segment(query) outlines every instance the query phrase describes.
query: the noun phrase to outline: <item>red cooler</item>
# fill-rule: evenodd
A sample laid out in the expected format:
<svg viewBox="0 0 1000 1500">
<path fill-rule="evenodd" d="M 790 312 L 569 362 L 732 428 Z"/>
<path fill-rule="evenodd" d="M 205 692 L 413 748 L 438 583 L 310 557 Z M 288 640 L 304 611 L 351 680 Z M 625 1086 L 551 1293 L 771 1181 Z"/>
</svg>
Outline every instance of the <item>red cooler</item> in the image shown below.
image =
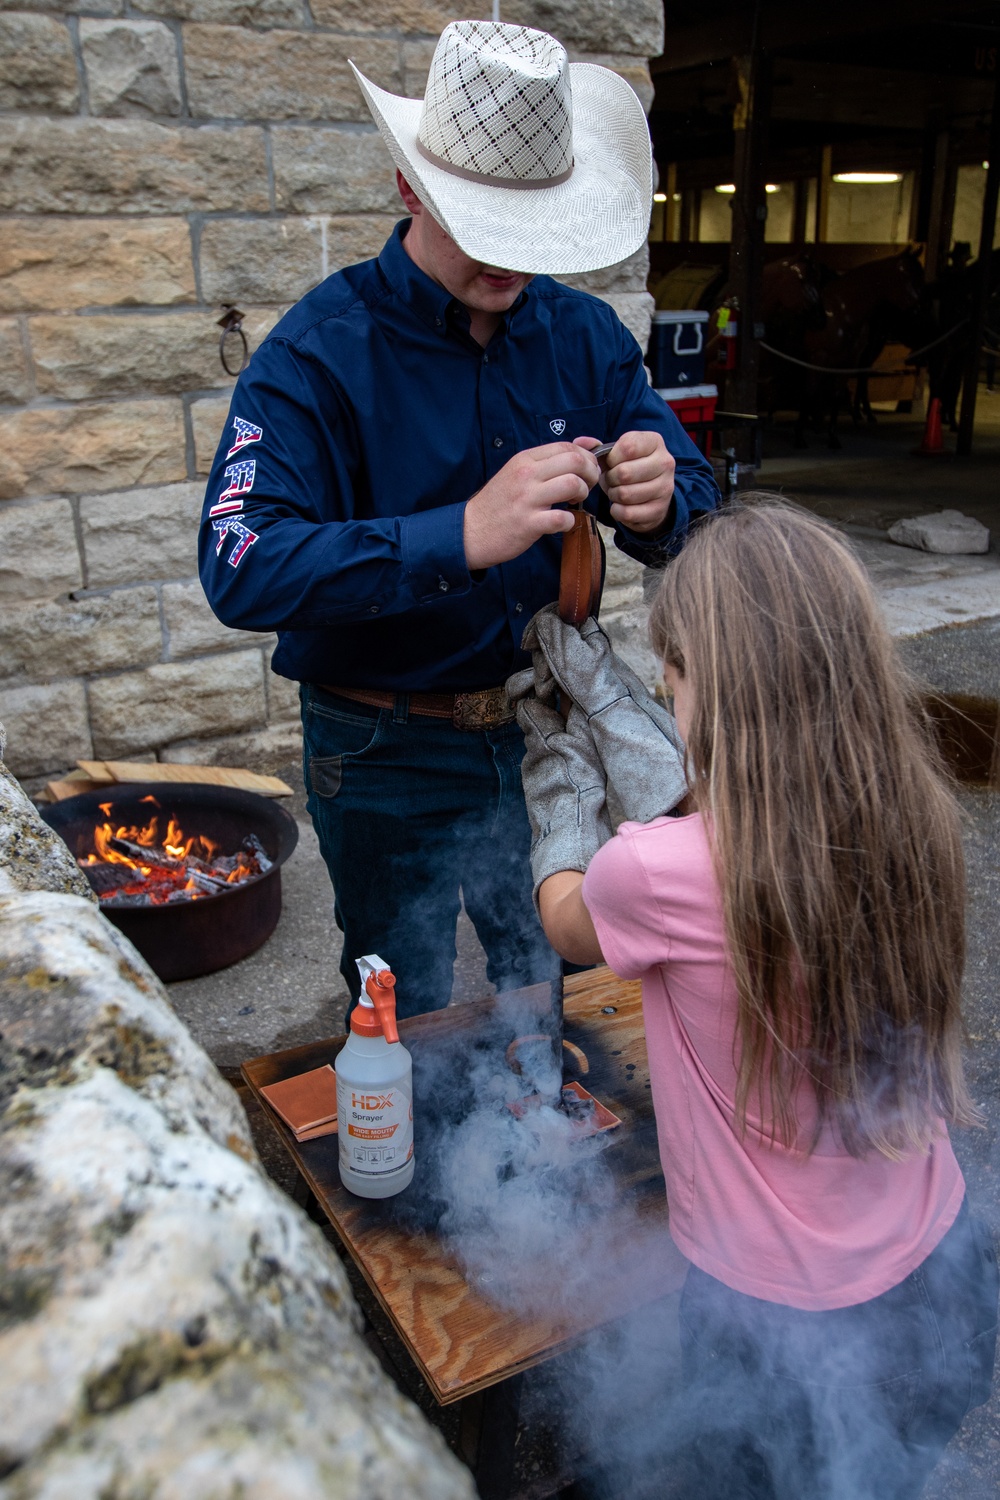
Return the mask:
<svg viewBox="0 0 1000 1500">
<path fill-rule="evenodd" d="M 694 387 L 660 388 L 656 392 L 673 410 L 690 437 L 707 457 L 711 457 L 712 435 L 710 430 L 698 428 L 690 424 L 710 422 L 714 419 L 718 395 L 717 385 L 706 384 Z"/>
</svg>

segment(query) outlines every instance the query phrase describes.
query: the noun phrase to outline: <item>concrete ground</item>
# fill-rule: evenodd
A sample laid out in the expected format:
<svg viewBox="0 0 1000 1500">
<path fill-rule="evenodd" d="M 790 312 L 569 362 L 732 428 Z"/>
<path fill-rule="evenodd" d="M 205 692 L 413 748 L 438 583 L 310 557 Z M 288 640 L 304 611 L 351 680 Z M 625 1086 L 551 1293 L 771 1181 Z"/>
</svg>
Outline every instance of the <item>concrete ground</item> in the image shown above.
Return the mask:
<svg viewBox="0 0 1000 1500">
<path fill-rule="evenodd" d="M 1000 396 L 983 393 L 973 458 L 918 459 L 911 454 L 922 433 L 920 419 L 882 416 L 874 429 L 843 431 L 843 450 L 831 454 L 817 435 L 806 452 L 795 452 L 782 430 L 770 434 L 759 486 L 779 490 L 838 524 L 851 536 L 878 589 L 908 665 L 938 691 L 1000 700 L 1000 555 L 995 547 L 979 558 L 940 558 L 892 545 L 885 535 L 894 519 L 952 507 L 983 520 L 1000 543 Z M 341 1028 L 347 993 L 338 970 L 340 938 L 333 924 L 331 888 L 306 814 L 299 766 L 273 767 L 297 790 L 291 807 L 300 824 L 300 845 L 283 872 L 284 910 L 276 932 L 262 950 L 228 971 L 170 986 L 171 1000 L 193 1033 L 225 1071 L 232 1072 L 244 1058 L 329 1035 Z M 960 1134 L 954 1143 L 967 1178 L 972 1208 L 1000 1235 L 1000 904 L 1000 791 L 964 788 L 969 885 L 969 949 L 965 986 L 969 1070 L 974 1095 L 987 1120 L 984 1130 Z M 926 1489 L 927 1500 L 992 1500 L 1000 1491 L 1000 1389 L 990 1404 L 971 1415 Z M 455 1002 L 489 993 L 481 948 L 464 917 L 459 932 Z M 397 1349 L 397 1376 L 429 1412 L 433 1407 Z M 288 1182 L 287 1169 L 265 1134 L 260 1137 L 275 1175 Z"/>
</svg>

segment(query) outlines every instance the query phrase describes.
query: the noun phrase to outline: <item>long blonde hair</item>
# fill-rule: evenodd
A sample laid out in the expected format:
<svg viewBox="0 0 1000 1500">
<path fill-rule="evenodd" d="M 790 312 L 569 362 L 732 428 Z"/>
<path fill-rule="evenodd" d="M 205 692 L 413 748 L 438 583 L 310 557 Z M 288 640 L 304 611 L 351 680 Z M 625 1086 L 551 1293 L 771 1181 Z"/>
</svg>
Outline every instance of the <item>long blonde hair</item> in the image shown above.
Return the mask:
<svg viewBox="0 0 1000 1500">
<path fill-rule="evenodd" d="M 795 1093 L 805 1077 L 812 1081 L 819 1107 L 813 1147 L 825 1122 L 835 1127 L 847 1151 L 859 1157 L 874 1148 L 891 1158 L 927 1143 L 939 1117 L 965 1125 L 978 1120 L 962 1077 L 960 987 L 964 958 L 964 870 L 959 815 L 916 691 L 899 663 L 865 570 L 840 535 L 815 517 L 766 494 L 751 495 L 702 523 L 666 571 L 651 614 L 651 635 L 658 654 L 690 682 L 693 709 L 686 754 L 695 803 L 707 817 L 738 996 L 736 1126 L 744 1132 L 752 1089 L 773 1142 L 796 1143 Z"/>
</svg>

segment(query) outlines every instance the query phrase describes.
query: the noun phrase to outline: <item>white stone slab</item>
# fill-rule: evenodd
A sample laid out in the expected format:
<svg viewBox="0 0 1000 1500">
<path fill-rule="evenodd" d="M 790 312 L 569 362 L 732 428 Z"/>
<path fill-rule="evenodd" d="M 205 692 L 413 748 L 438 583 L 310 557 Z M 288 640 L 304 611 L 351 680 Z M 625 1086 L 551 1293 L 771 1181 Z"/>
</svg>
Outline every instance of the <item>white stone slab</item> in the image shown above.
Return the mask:
<svg viewBox="0 0 1000 1500">
<path fill-rule="evenodd" d="M 948 554 L 981 554 L 989 551 L 990 535 L 988 528 L 974 518 L 952 509 L 945 509 L 940 512 L 898 521 L 889 528 L 888 537 L 897 544 L 930 552 Z"/>
</svg>

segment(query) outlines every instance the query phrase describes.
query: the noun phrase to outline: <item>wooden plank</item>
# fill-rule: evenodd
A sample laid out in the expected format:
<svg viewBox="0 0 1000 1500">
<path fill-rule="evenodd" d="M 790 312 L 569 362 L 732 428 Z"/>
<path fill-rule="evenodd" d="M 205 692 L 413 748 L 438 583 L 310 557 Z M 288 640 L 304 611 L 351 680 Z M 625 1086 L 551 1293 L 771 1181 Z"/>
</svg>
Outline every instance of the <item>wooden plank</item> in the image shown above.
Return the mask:
<svg viewBox="0 0 1000 1500">
<path fill-rule="evenodd" d="M 143 762 L 133 763 L 121 761 L 93 762 L 78 761 L 77 765 L 91 774 L 91 768 L 103 768 L 109 780 L 120 783 L 158 782 L 162 783 L 219 785 L 252 792 L 265 796 L 280 797 L 293 795 L 292 788 L 279 778 L 254 772 L 241 768 L 158 762 Z M 94 775 L 93 779 L 102 781 L 101 775 Z"/>
<path fill-rule="evenodd" d="M 115 779 L 104 761 L 86 760 L 77 760 L 76 765 L 89 779 L 95 782 L 105 784 L 113 783 Z"/>
<path fill-rule="evenodd" d="M 541 1362 L 596 1328 L 679 1288 L 687 1266 L 668 1236 L 665 1191 L 659 1163 L 642 1026 L 640 985 L 622 981 L 604 967 L 566 979 L 564 1009 L 565 1036 L 588 1055 L 587 1087 L 624 1121 L 606 1158 L 636 1211 L 635 1231 L 624 1237 L 617 1217 L 596 1214 L 580 1253 L 602 1267 L 594 1285 L 584 1288 L 571 1312 L 560 1317 L 516 1315 L 489 1302 L 465 1277 L 437 1234 L 415 1232 L 394 1221 L 393 1199 L 380 1203 L 354 1197 L 339 1184 L 337 1138 L 298 1143 L 261 1097 L 260 1086 L 334 1060 L 346 1038 L 339 1037 L 244 1062 L 241 1073 L 266 1110 L 278 1134 L 441 1404 L 449 1404 Z M 401 1021 L 399 1034 L 411 1049 L 433 1048 L 445 1054 L 456 1037 L 498 1023 L 497 1003 L 488 999 Z M 541 1017 L 549 1003 L 547 985 L 523 994 Z M 419 1192 L 419 1153 L 415 1186 Z"/>
<path fill-rule="evenodd" d="M 104 789 L 108 782 L 92 780 L 82 773 L 71 774 L 65 778 L 48 782 L 45 789 L 51 801 L 58 802 L 95 789 Z"/>
</svg>

